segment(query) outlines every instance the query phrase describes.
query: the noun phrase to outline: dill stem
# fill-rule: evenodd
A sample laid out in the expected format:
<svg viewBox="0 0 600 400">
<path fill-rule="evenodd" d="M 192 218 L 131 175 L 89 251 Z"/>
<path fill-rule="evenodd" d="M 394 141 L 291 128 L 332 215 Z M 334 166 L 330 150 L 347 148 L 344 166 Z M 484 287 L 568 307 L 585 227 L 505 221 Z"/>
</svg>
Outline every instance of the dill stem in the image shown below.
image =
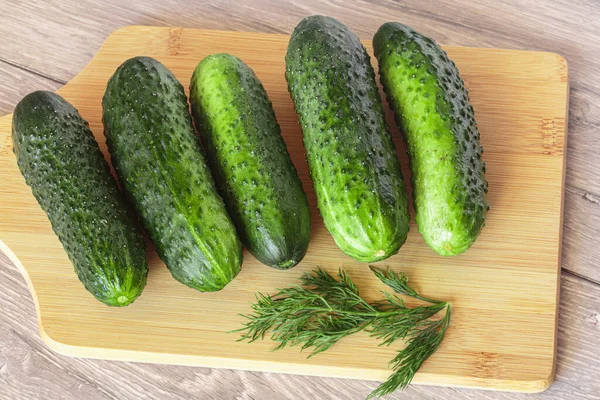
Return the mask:
<svg viewBox="0 0 600 400">
<path fill-rule="evenodd" d="M 301 311 L 312 311 L 329 313 L 349 315 L 366 316 L 375 318 L 379 318 L 394 315 L 403 314 L 407 312 L 407 309 L 398 309 L 390 311 L 353 311 L 341 310 L 330 307 L 303 307 Z M 435 306 L 439 306 L 438 312 L 441 310 L 448 304 L 445 302 L 436 301 Z"/>
<path fill-rule="evenodd" d="M 436 300 L 430 299 L 419 295 L 417 294 L 413 294 L 415 295 L 411 295 L 411 297 L 424 301 L 429 303 L 436 304 L 440 304 L 444 303 L 445 304 L 447 302 Z"/>
</svg>

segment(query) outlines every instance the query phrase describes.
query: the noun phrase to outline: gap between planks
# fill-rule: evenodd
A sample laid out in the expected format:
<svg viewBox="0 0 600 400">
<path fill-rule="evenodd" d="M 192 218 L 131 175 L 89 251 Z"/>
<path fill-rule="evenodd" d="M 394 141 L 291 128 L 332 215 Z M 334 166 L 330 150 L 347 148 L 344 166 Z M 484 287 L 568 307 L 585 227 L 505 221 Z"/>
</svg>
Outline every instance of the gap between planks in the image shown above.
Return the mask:
<svg viewBox="0 0 600 400">
<path fill-rule="evenodd" d="M 49 80 L 60 84 L 65 85 L 67 82 L 64 81 L 45 74 L 36 70 L 32 69 L 30 69 L 24 66 L 19 64 L 5 59 L 1 57 L 0 58 L 0 63 L 3 63 L 21 70 Z"/>
</svg>

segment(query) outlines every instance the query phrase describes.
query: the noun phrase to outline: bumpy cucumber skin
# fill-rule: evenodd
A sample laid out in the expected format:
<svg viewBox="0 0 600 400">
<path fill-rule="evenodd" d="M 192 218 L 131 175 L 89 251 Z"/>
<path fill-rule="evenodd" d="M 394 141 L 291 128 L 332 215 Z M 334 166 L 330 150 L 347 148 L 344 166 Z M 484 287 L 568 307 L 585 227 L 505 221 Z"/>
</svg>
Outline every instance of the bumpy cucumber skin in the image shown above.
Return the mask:
<svg viewBox="0 0 600 400">
<path fill-rule="evenodd" d="M 53 229 L 63 246 L 80 280 L 88 291 L 102 302 L 110 306 L 125 306 L 134 301 L 141 293 L 146 285 L 148 269 L 145 243 L 123 198 L 87 123 L 79 114 L 75 108 L 60 96 L 51 92 L 37 91 L 28 95 L 20 101 L 14 112 L 12 130 L 13 149 L 20 170 L 38 202 L 47 215 Z"/>
<path fill-rule="evenodd" d="M 378 31 L 373 40 L 374 51 L 379 63 L 380 79 L 407 142 L 412 174 L 413 196 L 418 228 L 428 245 L 440 255 L 448 256 L 463 253 L 473 244 L 483 228 L 489 207 L 486 197 L 488 186 L 485 176 L 485 164 L 481 158 L 483 152 L 472 106 L 469 102 L 468 93 L 454 63 L 434 41 L 399 23 L 385 23 Z"/>
<path fill-rule="evenodd" d="M 140 217 L 143 225 L 149 233 L 159 256 L 166 264 L 175 279 L 200 291 L 216 291 L 221 289 L 239 273 L 242 260 L 242 249 L 233 224 L 217 191 L 194 132 L 183 88 L 171 72 L 156 60 L 146 57 L 137 57 L 126 61 L 119 67 L 109 81 L 102 103 L 106 138 L 112 161 L 124 191 Z"/>
<path fill-rule="evenodd" d="M 214 54 L 207 57 L 198 64 L 191 79 L 190 96 L 193 117 L 205 147 L 208 160 L 228 210 L 237 228 L 243 243 L 259 261 L 274 268 L 285 269 L 293 267 L 304 257 L 309 243 L 311 222 L 307 199 L 282 137 L 271 103 L 261 83 L 250 68 L 239 59 L 229 54 Z"/>
<path fill-rule="evenodd" d="M 396 253 L 405 241 L 409 227 L 407 195 L 396 151 L 389 132 L 369 56 L 357 37 L 336 19 L 322 16 L 312 16 L 302 20 L 294 30 L 286 55 L 286 80 L 300 121 L 309 169 L 313 182 L 319 209 L 325 225 L 342 251 L 360 261 L 371 262 L 384 259 Z"/>
</svg>

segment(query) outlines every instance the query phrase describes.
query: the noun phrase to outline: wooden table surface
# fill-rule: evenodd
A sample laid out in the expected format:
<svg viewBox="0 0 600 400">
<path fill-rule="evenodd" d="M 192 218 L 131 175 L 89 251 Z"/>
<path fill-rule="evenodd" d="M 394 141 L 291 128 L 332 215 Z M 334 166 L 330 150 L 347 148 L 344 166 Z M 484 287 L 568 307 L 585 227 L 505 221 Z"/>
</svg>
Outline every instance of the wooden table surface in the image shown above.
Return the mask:
<svg viewBox="0 0 600 400">
<path fill-rule="evenodd" d="M 36 89 L 56 90 L 78 73 L 94 55 L 105 38 L 115 29 L 132 24 L 246 31 L 289 33 L 302 17 L 313 14 L 326 14 L 340 19 L 362 38 L 370 38 L 383 22 L 394 20 L 403 22 L 444 44 L 548 51 L 562 54 L 569 62 L 571 86 L 558 347 L 557 381 L 544 393 L 532 395 L 433 387 L 413 386 L 388 398 L 443 399 L 465 398 L 480 399 L 600 399 L 600 267 L 596 267 L 600 254 L 600 59 L 600 3 L 596 0 L 508 1 L 386 1 L 298 0 L 290 3 L 276 0 L 217 1 L 163 0 L 130 1 L 56 0 L 1 0 L 0 8 L 0 116 L 9 113 L 23 96 Z M 375 382 L 189 367 L 77 359 L 57 355 L 46 347 L 39 337 L 34 305 L 23 278 L 4 255 L 0 253 L 0 399 L 172 399 L 189 398 L 212 399 L 362 399 L 377 386 Z"/>
</svg>

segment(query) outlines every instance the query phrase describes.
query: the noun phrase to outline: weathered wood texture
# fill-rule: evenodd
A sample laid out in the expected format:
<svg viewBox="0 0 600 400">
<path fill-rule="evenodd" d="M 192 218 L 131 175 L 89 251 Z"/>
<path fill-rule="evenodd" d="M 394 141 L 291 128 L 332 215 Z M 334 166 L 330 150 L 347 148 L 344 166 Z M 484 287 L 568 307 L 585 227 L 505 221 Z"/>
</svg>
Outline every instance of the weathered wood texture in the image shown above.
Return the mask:
<svg viewBox="0 0 600 400">
<path fill-rule="evenodd" d="M 36 90 L 44 90 L 55 91 L 63 85 L 63 84 L 25 70 L 17 66 L 0 61 L 0 75 L 2 78 L 0 85 L 0 115 L 4 115 L 12 111 L 17 101 L 29 93 Z"/>
<path fill-rule="evenodd" d="M 445 44 L 513 48 L 559 52 L 568 59 L 571 78 L 569 140 L 563 257 L 563 267 L 584 279 L 568 274 L 563 275 L 559 337 L 557 381 L 549 390 L 535 398 L 598 398 L 600 320 L 599 287 L 589 281 L 600 282 L 598 237 L 600 233 L 600 175 L 596 168 L 600 146 L 596 133 L 600 127 L 600 73 L 600 5 L 595 1 L 441 1 L 388 2 L 300 1 L 290 4 L 273 0 L 250 0 L 243 2 L 209 1 L 205 2 L 171 1 L 121 2 L 117 0 L 103 2 L 64 0 L 54 1 L 0 1 L 0 114 L 8 113 L 26 92 L 36 89 L 54 89 L 70 79 L 90 60 L 109 33 L 121 26 L 138 24 L 288 33 L 302 16 L 317 13 L 335 16 L 364 38 L 370 38 L 381 23 L 388 20 L 398 20 L 411 25 Z M 368 382 L 180 367 L 70 359 L 58 356 L 43 347 L 37 332 L 33 304 L 22 279 L 7 259 L 0 259 L 0 398 L 81 398 L 80 393 L 89 394 L 89 398 L 132 398 L 145 395 L 150 398 L 201 397 L 212 398 L 361 398 L 376 384 Z M 510 394 L 422 387 L 414 387 L 396 398 L 515 398 Z"/>
</svg>

